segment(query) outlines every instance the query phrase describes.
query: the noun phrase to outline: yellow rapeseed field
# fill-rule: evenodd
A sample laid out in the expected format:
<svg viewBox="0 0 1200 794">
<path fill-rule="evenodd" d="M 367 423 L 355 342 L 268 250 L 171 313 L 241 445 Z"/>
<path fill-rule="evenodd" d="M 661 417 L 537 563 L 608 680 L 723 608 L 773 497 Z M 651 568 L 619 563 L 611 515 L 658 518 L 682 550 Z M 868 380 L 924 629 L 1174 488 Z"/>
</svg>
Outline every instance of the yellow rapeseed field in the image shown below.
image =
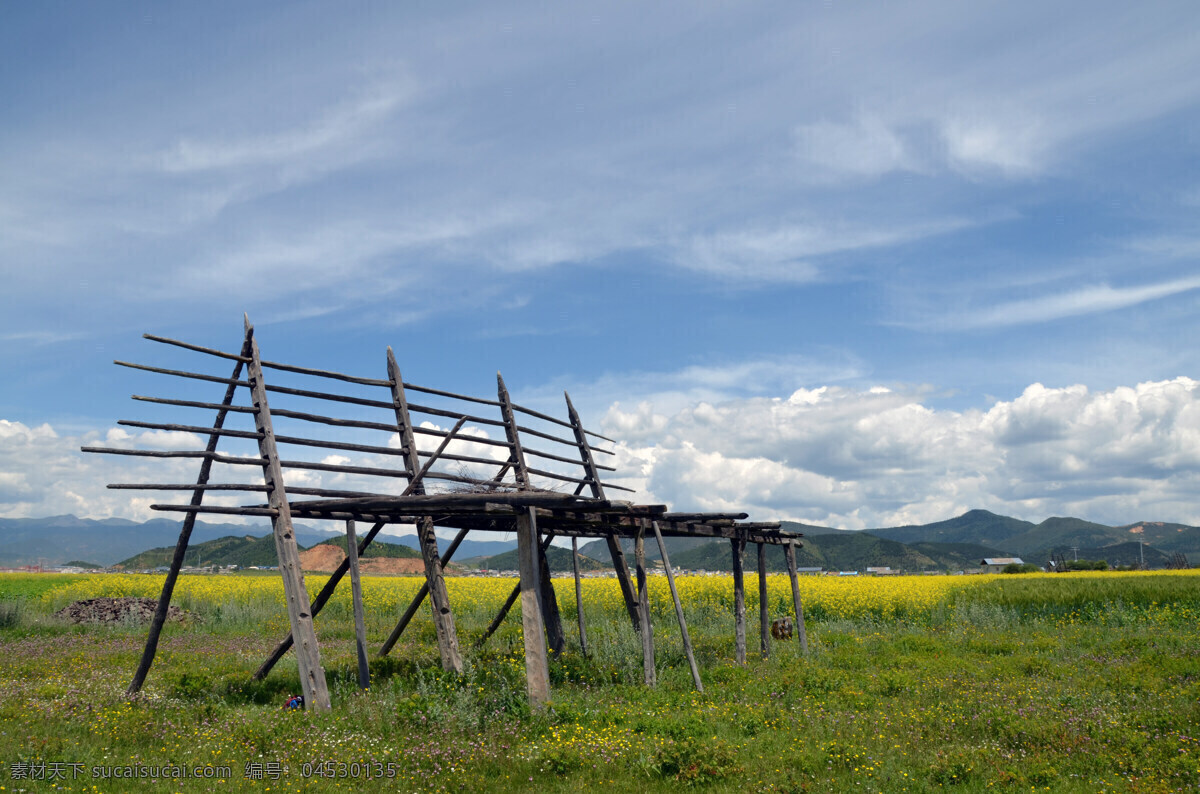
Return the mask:
<svg viewBox="0 0 1200 794">
<path fill-rule="evenodd" d="M 1064 580 L 1061 576 L 1032 574 L 1016 577 L 996 574 L 971 576 L 799 577 L 799 589 L 806 614 L 819 619 L 857 619 L 869 617 L 885 620 L 919 617 L 940 606 L 952 604 L 959 594 L 1001 581 L 1034 586 L 1038 580 L 1053 584 Z M 277 605 L 284 609 L 284 594 L 281 580 L 274 576 L 180 576 L 172 602 L 187 606 L 231 605 L 248 607 Z M 77 575 L 41 595 L 42 604 L 55 609 L 76 600 L 100 597 L 141 596 L 157 598 L 161 591 L 164 576 L 133 574 Z M 515 586 L 516 579 L 449 577 L 446 582 L 455 611 L 495 613 Z M 731 575 L 683 576 L 676 578 L 681 598 L 689 613 L 728 613 L 733 610 L 734 594 Z M 422 585 L 423 577 L 365 577 L 362 584 L 366 611 L 388 613 L 404 608 Z M 620 589 L 616 578 L 587 578 L 582 581 L 586 608 L 618 615 L 623 609 Z M 792 613 L 792 592 L 786 574 L 767 576 L 768 610 L 773 614 Z M 1116 582 L 1117 578 L 1196 577 L 1200 572 L 1144 572 L 1136 573 L 1084 572 L 1069 574 L 1071 580 L 1093 579 Z M 674 614 L 666 578 L 654 575 L 648 580 L 652 610 L 661 615 Z M 562 609 L 574 612 L 573 583 L 570 579 L 554 580 Z M 758 609 L 758 576 L 748 575 L 745 584 L 747 612 Z M 334 607 L 350 608 L 350 589 L 344 581 L 330 603 Z M 327 582 L 327 575 L 305 576 L 310 598 Z"/>
</svg>

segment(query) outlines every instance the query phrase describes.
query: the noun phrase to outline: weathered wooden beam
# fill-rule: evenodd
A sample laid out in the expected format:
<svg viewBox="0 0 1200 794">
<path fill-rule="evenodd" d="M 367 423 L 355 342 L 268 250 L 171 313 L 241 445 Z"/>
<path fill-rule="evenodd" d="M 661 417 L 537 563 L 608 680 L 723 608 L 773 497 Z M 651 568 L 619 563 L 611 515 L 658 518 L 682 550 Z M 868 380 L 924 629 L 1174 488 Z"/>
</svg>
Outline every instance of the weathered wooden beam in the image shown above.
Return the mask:
<svg viewBox="0 0 1200 794">
<path fill-rule="evenodd" d="M 808 656 L 808 643 L 803 608 L 798 583 L 795 550 L 795 541 L 786 544 L 784 548 L 787 561 L 795 611 L 797 620 L 796 628 L 802 655 Z"/>
<path fill-rule="evenodd" d="M 162 629 L 167 616 L 172 595 L 186 552 L 195 523 L 196 513 L 189 513 L 185 518 L 152 620 L 141 659 L 126 692 L 129 697 L 139 692 L 153 663 Z M 219 434 L 227 414 L 226 408 L 232 403 L 237 387 L 230 383 L 214 420 L 212 430 L 207 441 L 206 454 L 213 456 L 220 438 Z M 192 492 L 191 506 L 201 505 L 214 457 L 206 457 L 202 461 L 196 484 Z M 236 382 L 240 377 L 243 365 L 240 359 L 234 368 L 231 380 Z M 248 338 L 243 345 L 243 353 L 249 353 Z"/>
<path fill-rule="evenodd" d="M 769 605 L 767 586 L 767 567 L 764 543 L 756 543 L 757 551 L 760 639 L 760 651 L 763 659 L 768 659 L 770 651 L 770 628 Z"/>
<path fill-rule="evenodd" d="M 412 391 L 446 397 L 470 402 L 498 407 L 501 403 L 488 399 L 475 397 L 417 385 L 409 383 L 404 383 L 403 388 L 407 390 Z"/>
<path fill-rule="evenodd" d="M 746 660 L 745 605 L 744 582 L 744 571 L 743 567 L 745 542 L 742 538 L 734 538 L 730 540 L 732 546 L 735 613 L 735 643 L 736 659 L 738 664 L 745 665 Z"/>
<path fill-rule="evenodd" d="M 310 606 L 310 611 L 314 619 L 332 596 L 336 588 L 349 569 L 349 557 L 347 556 L 339 565 L 313 600 Z M 252 680 L 262 680 L 293 645 L 293 638 L 291 632 L 280 641 L 252 676 Z M 385 522 L 377 522 L 356 547 L 358 554 L 362 555 L 385 525 Z"/>
<path fill-rule="evenodd" d="M 426 517 L 417 524 L 417 532 L 425 567 L 431 605 L 443 668 L 461 674 L 463 666 L 454 619 L 443 576 L 443 567 L 439 556 L 432 518 Z M 387 348 L 387 366 L 395 416 L 402 446 L 408 450 L 406 467 L 411 479 L 415 479 L 418 471 L 422 469 L 413 435 L 413 429 L 406 402 L 405 387 L 391 347 Z M 414 490 L 416 494 L 424 494 L 423 484 L 418 480 Z"/>
<path fill-rule="evenodd" d="M 350 569 L 355 630 L 358 677 L 360 689 L 367 690 L 370 685 L 370 674 L 366 651 L 365 623 L 355 527 L 355 523 L 352 519 L 346 521 L 347 553 Z"/>
<path fill-rule="evenodd" d="M 573 423 L 514 404 L 513 408 L 518 411 L 544 420 L 555 424 L 573 429 Z M 614 443 L 617 443 L 612 439 L 595 432 L 584 430 L 586 434 Z"/>
<path fill-rule="evenodd" d="M 653 522 L 653 527 L 674 605 L 681 633 L 682 642 L 694 684 L 699 693 L 704 691 L 688 630 L 685 616 L 676 585 L 673 571 L 663 537 L 658 526 L 658 522 Z"/>
<path fill-rule="evenodd" d="M 540 577 L 538 554 L 540 546 L 535 516 L 531 508 L 517 517 L 518 552 L 523 632 L 528 696 L 532 707 L 539 708 L 549 699 L 549 674 L 546 643 L 543 628 L 543 615 L 539 605 Z"/>
<path fill-rule="evenodd" d="M 282 435 L 276 434 L 275 439 L 276 444 L 287 444 L 372 453 L 373 454 L 402 456 L 407 454 L 407 450 L 375 445 L 367 445 Z M 134 420 L 119 420 L 117 425 L 159 430 L 198 433 L 206 432 L 206 428 L 189 425 L 145 422 Z M 222 435 L 237 438 L 258 439 L 260 434 L 251 432 L 225 429 L 218 432 Z"/>
<path fill-rule="evenodd" d="M 266 486 L 257 484 L 231 483 L 206 484 L 202 486 L 185 484 L 125 483 L 107 484 L 107 489 L 122 490 L 193 490 L 197 488 L 207 491 L 267 492 Z M 337 498 L 358 498 L 367 497 L 382 498 L 388 495 L 377 493 L 316 488 L 288 487 L 289 495 L 304 495 Z"/>
<path fill-rule="evenodd" d="M 581 461 L 529 448 L 528 446 L 524 446 L 523 449 L 526 455 L 533 455 L 547 459 L 579 466 Z M 615 467 L 605 465 L 595 464 L 596 469 L 607 471 L 618 471 Z"/>
<path fill-rule="evenodd" d="M 656 674 L 653 632 L 650 610 L 644 544 L 644 528 L 639 528 L 635 541 L 635 554 L 641 639 L 642 643 L 644 675 L 644 684 L 652 687 L 656 685 Z"/>
<path fill-rule="evenodd" d="M 142 337 L 148 340 L 167 344 L 198 352 L 239 362 L 244 364 L 250 362 L 250 357 L 245 354 L 235 354 L 201 346 L 148 333 L 144 333 Z"/>
<path fill-rule="evenodd" d="M 498 402 L 500 407 L 507 441 L 511 451 L 510 459 L 513 465 L 514 477 L 520 489 L 526 489 L 530 486 L 526 463 L 517 426 L 508 392 L 501 374 L 497 372 Z"/>
<path fill-rule="evenodd" d="M 306 701 L 317 711 L 328 711 L 331 707 L 324 671 L 321 666 L 320 656 L 289 508 L 282 471 L 275 443 L 257 343 L 247 316 L 245 327 L 252 360 L 247 368 L 253 397 L 252 403 L 258 409 L 254 416 L 256 428 L 262 435 L 258 442 L 260 454 L 264 460 L 263 471 L 271 507 L 277 511 L 272 520 L 280 571 L 283 580 L 292 634 L 295 640 L 301 685 Z"/>
<path fill-rule="evenodd" d="M 187 371 L 158 368 L 115 359 L 114 364 L 128 368 L 160 374 L 169 375 L 191 379 L 237 386 L 249 386 L 249 382 L 233 378 L 226 378 Z"/>
</svg>

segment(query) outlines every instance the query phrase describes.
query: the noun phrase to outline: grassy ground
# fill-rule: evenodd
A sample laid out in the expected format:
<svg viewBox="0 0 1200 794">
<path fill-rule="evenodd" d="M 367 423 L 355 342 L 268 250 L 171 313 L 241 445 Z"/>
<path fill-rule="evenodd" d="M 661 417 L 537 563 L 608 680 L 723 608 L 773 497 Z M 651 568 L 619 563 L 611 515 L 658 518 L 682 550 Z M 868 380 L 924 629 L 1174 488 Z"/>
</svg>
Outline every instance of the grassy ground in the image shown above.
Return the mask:
<svg viewBox="0 0 1200 794">
<path fill-rule="evenodd" d="M 982 791 L 1195 791 L 1200 785 L 1200 579 L 1190 574 L 998 577 L 948 591 L 919 609 L 871 611 L 869 590 L 855 616 L 814 599 L 810 657 L 801 658 L 795 643 L 775 643 L 767 660 L 758 659 L 755 601 L 748 606 L 751 659 L 745 668 L 733 663 L 732 618 L 722 594 L 685 604 L 703 671 L 705 694 L 694 693 L 669 605 L 656 614 L 659 686 L 643 688 L 639 641 L 596 580 L 587 615 L 592 654 L 585 659 L 574 645 L 552 665 L 553 702 L 538 714 L 526 707 L 518 613 L 480 652 L 470 648 L 492 614 L 494 595 L 474 601 L 457 616 L 469 667 L 462 678 L 441 673 L 429 618 L 415 622 L 389 658 L 373 661 L 371 690 L 357 692 L 350 615 L 336 603 L 317 622 L 335 707 L 330 714 L 282 711 L 284 697 L 298 688 L 291 656 L 263 683 L 248 684 L 249 674 L 287 627 L 279 606 L 268 600 L 189 597 L 197 620 L 167 628 L 143 697 L 129 703 L 122 695 L 141 651 L 145 628 L 133 626 L 78 627 L 61 624 L 50 613 L 79 592 L 81 578 L 0 576 L 0 788 L 16 790 L 246 790 L 668 790 L 691 786 L 716 791 Z M 230 770 L 229 779 L 131 780 L 111 777 L 165 766 Z M 396 603 L 376 597 L 367 618 L 372 647 L 377 647 L 396 618 Z M 565 581 L 558 589 L 567 621 L 574 621 L 572 590 Z M 911 591 L 931 586 L 914 577 Z"/>
</svg>

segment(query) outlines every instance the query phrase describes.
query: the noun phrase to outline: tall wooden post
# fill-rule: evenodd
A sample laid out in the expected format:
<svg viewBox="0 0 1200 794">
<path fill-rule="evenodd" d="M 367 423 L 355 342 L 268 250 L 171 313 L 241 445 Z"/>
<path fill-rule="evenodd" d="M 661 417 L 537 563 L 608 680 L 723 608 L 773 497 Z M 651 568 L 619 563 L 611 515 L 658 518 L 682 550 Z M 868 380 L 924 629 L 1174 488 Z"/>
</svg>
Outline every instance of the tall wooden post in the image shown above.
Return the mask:
<svg viewBox="0 0 1200 794">
<path fill-rule="evenodd" d="M 541 613 L 539 606 L 540 572 L 537 558 L 538 550 L 538 538 L 534 509 L 531 507 L 517 515 L 518 558 L 520 575 L 522 621 L 524 636 L 527 688 L 531 704 L 536 709 L 549 699 L 549 675 L 547 653 Z"/>
<path fill-rule="evenodd" d="M 640 616 L 640 630 L 643 651 L 644 683 L 649 686 L 656 686 L 655 654 L 649 603 L 647 576 L 644 545 L 645 527 L 639 524 L 635 541 L 635 555 L 638 590 L 638 600 Z"/>
<path fill-rule="evenodd" d="M 735 643 L 737 663 L 742 665 L 746 664 L 745 600 L 744 587 L 744 573 L 743 566 L 744 560 L 745 538 L 731 538 L 735 609 Z"/>
<path fill-rule="evenodd" d="M 539 604 L 546 626 L 545 635 L 552 651 L 556 656 L 564 650 L 565 635 L 561 622 L 561 616 L 544 551 L 536 541 L 534 547 L 537 552 L 537 564 L 539 568 Z M 502 374 L 497 372 L 498 396 L 515 478 L 519 489 L 530 488 L 529 473 L 511 400 L 503 379 Z"/>
<path fill-rule="evenodd" d="M 564 390 L 570 423 L 579 449 L 582 462 L 587 473 L 588 485 L 594 498 L 605 499 L 602 483 L 581 420 L 568 395 Z M 635 631 L 639 628 L 639 612 L 637 601 L 630 578 L 627 561 L 618 539 L 606 534 L 605 540 L 631 621 Z"/>
<path fill-rule="evenodd" d="M 795 551 L 795 541 L 788 541 L 785 545 L 785 553 L 788 567 L 797 622 L 797 632 L 802 654 L 808 656 L 808 643 L 802 602 L 798 585 L 797 570 Z"/>
<path fill-rule="evenodd" d="M 696 689 L 703 694 L 703 687 L 694 654 L 680 598 L 676 587 L 674 575 L 669 559 L 668 552 L 657 521 L 653 521 L 652 525 L 658 545 L 673 600 L 678 622 L 680 627 L 683 646 Z"/>
<path fill-rule="evenodd" d="M 577 619 L 579 630 L 581 652 L 584 657 L 588 656 L 587 638 L 580 577 L 578 544 L 576 537 L 572 537 L 572 563 L 576 598 L 577 614 Z"/>
<path fill-rule="evenodd" d="M 760 630 L 760 651 L 763 659 L 768 659 L 770 650 L 770 628 L 769 605 L 767 587 L 767 569 L 764 543 L 756 543 L 758 556 L 758 583 Z"/>
<path fill-rule="evenodd" d="M 438 644 L 443 668 L 462 674 L 463 666 L 455 624 L 444 580 L 443 568 L 437 546 L 437 541 L 432 517 L 426 516 L 417 523 L 417 533 L 423 559 Z M 405 448 L 408 474 L 411 480 L 415 481 L 421 466 L 405 395 L 404 384 L 391 347 L 387 348 L 387 368 L 392 390 L 394 411 L 402 447 Z M 418 481 L 413 489 L 416 494 L 424 494 L 424 485 Z"/>
<path fill-rule="evenodd" d="M 142 656 L 133 678 L 126 691 L 127 696 L 137 694 L 142 686 L 154 660 L 162 628 L 167 616 L 174 587 L 181 569 L 198 513 L 191 512 L 185 516 L 175 550 L 151 624 Z M 236 384 L 229 384 L 213 425 L 214 432 L 210 436 L 205 451 L 210 455 L 215 453 L 220 436 L 217 431 L 221 430 L 228 412 L 226 407 L 231 405 L 237 388 Z M 196 485 L 203 486 L 208 482 L 212 465 L 212 457 L 206 457 L 202 461 Z M 202 502 L 204 491 L 203 487 L 198 487 L 192 494 L 190 505 L 199 506 Z M 239 380 L 243 366 L 243 361 L 237 361 L 230 379 Z M 249 335 L 244 340 L 241 355 L 244 359 L 250 355 Z"/>
<path fill-rule="evenodd" d="M 246 336 L 250 346 L 248 373 L 256 426 L 259 436 L 258 442 L 270 507 L 275 511 L 272 522 L 279 566 L 284 586 L 292 635 L 294 639 L 301 683 L 306 702 L 318 711 L 328 711 L 331 707 L 325 675 L 320 663 L 320 655 L 297 546 L 267 399 L 258 346 L 253 336 L 253 329 L 247 317 L 245 321 Z"/>
<path fill-rule="evenodd" d="M 368 689 L 370 685 L 370 676 L 366 650 L 365 625 L 357 545 L 354 519 L 346 520 L 347 552 L 350 569 L 356 642 L 356 649 L 359 684 L 361 689 Z"/>
</svg>

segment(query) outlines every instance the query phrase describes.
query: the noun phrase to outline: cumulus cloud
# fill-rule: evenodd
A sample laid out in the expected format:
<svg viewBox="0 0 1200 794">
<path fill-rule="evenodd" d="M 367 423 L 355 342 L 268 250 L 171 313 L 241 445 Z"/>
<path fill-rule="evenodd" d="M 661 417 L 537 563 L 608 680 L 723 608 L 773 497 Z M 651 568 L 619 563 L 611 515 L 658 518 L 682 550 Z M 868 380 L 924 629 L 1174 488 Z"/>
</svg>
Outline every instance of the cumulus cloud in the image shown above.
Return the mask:
<svg viewBox="0 0 1200 794">
<path fill-rule="evenodd" d="M 786 398 L 751 398 L 697 403 L 667 416 L 645 403 L 630 412 L 614 406 L 605 418 L 604 429 L 633 441 L 618 446 L 621 462 L 635 464 L 630 479 L 650 497 L 684 509 L 750 509 L 754 514 L 854 528 L 934 521 L 978 507 L 1035 519 L 1065 514 L 1121 524 L 1145 516 L 1200 524 L 1200 512 L 1187 494 L 1200 479 L 1200 382 L 1181 378 L 1098 392 L 1079 386 L 1052 388 L 1035 383 L 1014 399 L 997 402 L 987 410 L 950 411 L 928 407 L 923 392 L 831 387 L 798 390 Z"/>
</svg>

